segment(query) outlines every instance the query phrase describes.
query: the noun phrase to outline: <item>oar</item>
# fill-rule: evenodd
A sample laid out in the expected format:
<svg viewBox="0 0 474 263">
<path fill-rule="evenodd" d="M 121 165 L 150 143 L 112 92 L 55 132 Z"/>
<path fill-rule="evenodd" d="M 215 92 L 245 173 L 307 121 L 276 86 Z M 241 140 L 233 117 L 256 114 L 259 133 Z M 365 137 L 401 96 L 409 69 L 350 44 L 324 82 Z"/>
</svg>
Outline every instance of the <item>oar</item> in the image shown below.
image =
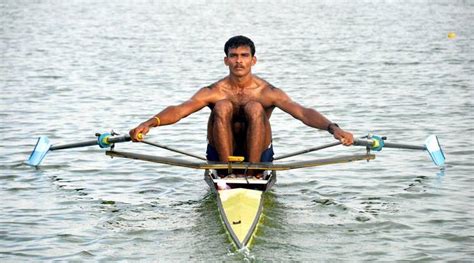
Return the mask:
<svg viewBox="0 0 474 263">
<path fill-rule="evenodd" d="M 132 141 L 130 135 L 114 136 L 108 132 L 103 134 L 97 134 L 97 139 L 93 140 L 86 141 L 67 144 L 55 145 L 51 145 L 47 136 L 41 136 L 38 140 L 34 149 L 26 163 L 31 166 L 38 166 L 42 161 L 45 157 L 48 152 L 57 150 L 74 148 L 90 146 L 98 145 L 102 148 L 107 148 L 111 147 L 115 143 Z M 205 158 L 189 153 L 166 146 L 144 140 L 140 142 L 150 145 L 168 150 L 192 157 L 202 160 L 206 160 Z M 138 138 L 144 138 L 140 133 Z"/>
<path fill-rule="evenodd" d="M 93 140 L 86 141 L 67 144 L 55 145 L 51 145 L 47 136 L 43 136 L 39 137 L 35 147 L 29 158 L 26 163 L 31 166 L 38 166 L 45 157 L 48 152 L 57 150 L 75 148 L 89 146 L 98 145 L 102 148 L 107 148 L 111 147 L 114 143 L 125 142 L 132 140 L 129 135 L 118 136 L 114 136 L 109 133 L 105 133 L 103 134 L 97 134 L 97 139 Z"/>
<path fill-rule="evenodd" d="M 431 157 L 434 163 L 438 166 L 444 166 L 445 161 L 445 157 L 440 145 L 438 138 L 434 135 L 430 135 L 425 141 L 425 145 L 415 145 L 395 143 L 389 143 L 385 142 L 386 138 L 387 137 L 371 136 L 367 139 L 354 139 L 354 146 L 365 146 L 374 151 L 381 151 L 383 147 L 392 148 L 406 149 L 419 150 L 427 150 Z M 332 147 L 342 144 L 338 141 L 332 143 L 310 148 L 303 150 L 291 153 L 274 158 L 274 160 L 278 160 L 299 155 Z"/>
<path fill-rule="evenodd" d="M 396 148 L 403 149 L 422 150 L 426 150 L 430 155 L 434 163 L 438 166 L 442 167 L 445 163 L 445 156 L 441 147 L 438 138 L 434 135 L 430 135 L 425 141 L 425 145 L 415 145 L 395 143 L 389 143 L 385 142 L 386 138 L 377 136 L 372 136 L 367 139 L 354 139 L 354 145 L 359 146 L 365 146 L 372 150 L 376 151 L 380 151 L 384 148 Z"/>
</svg>

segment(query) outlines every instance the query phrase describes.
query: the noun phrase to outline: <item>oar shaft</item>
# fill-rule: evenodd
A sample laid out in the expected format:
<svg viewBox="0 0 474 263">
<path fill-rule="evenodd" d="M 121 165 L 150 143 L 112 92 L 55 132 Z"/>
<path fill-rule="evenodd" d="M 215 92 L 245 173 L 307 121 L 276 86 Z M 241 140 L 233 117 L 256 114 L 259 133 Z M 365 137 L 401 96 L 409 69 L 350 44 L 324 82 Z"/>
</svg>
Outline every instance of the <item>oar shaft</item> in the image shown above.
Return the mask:
<svg viewBox="0 0 474 263">
<path fill-rule="evenodd" d="M 426 150 L 426 146 L 410 145 L 406 144 L 402 144 L 394 143 L 384 142 L 383 147 L 390 148 L 412 149 L 415 150 Z M 354 145 L 359 146 L 368 146 L 370 147 L 374 145 L 375 143 L 375 141 L 370 139 L 355 139 L 354 141 Z"/>
<path fill-rule="evenodd" d="M 291 153 L 274 158 L 274 160 L 279 160 L 303 154 L 328 148 L 339 145 L 342 143 L 338 141 L 332 143 L 319 146 Z"/>
<path fill-rule="evenodd" d="M 73 143 L 68 144 L 53 145 L 48 149 L 51 151 L 65 149 L 76 148 L 90 146 L 98 145 L 99 143 L 97 139 L 93 140 L 86 141 Z M 202 160 L 207 160 L 200 156 L 189 153 L 176 149 L 166 146 L 144 140 L 140 142 L 142 142 L 146 144 L 161 148 L 188 156 L 196 158 Z M 131 141 L 131 137 L 127 134 L 128 135 L 106 137 L 107 144 L 111 144 L 115 143 Z"/>
<path fill-rule="evenodd" d="M 97 139 L 88 141 L 80 142 L 67 144 L 53 145 L 52 145 L 50 149 L 51 151 L 65 149 L 82 147 L 89 146 L 97 145 Z"/>
<path fill-rule="evenodd" d="M 52 145 L 49 150 L 52 150 L 50 151 L 65 149 L 82 147 L 89 146 L 93 146 L 98 144 L 98 140 L 96 140 L 98 139 L 81 142 L 66 144 L 56 145 Z M 112 136 L 107 138 L 107 142 L 111 144 L 115 143 L 124 142 L 130 141 L 131 139 L 129 135 L 125 135 L 121 136 L 117 136 L 113 137 Z"/>
<path fill-rule="evenodd" d="M 405 144 L 391 143 L 385 142 L 384 145 L 384 147 L 391 148 L 401 148 L 405 149 L 422 150 L 426 150 L 426 148 L 425 146 L 409 145 Z"/>
<path fill-rule="evenodd" d="M 195 155 L 191 153 L 189 153 L 176 149 L 166 146 L 151 142 L 143 140 L 142 142 L 146 144 L 154 146 L 160 148 L 164 149 L 178 153 L 188 156 L 196 158 L 202 160 L 206 161 L 206 158 L 200 157 L 202 156 Z"/>
</svg>

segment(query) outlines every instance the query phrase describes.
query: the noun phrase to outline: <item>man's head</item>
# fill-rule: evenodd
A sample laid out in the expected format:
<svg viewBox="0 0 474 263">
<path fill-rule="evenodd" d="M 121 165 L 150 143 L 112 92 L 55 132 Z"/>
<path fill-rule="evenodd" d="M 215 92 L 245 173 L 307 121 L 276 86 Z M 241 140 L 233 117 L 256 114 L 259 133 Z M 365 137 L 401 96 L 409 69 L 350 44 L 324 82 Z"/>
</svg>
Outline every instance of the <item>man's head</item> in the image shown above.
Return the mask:
<svg viewBox="0 0 474 263">
<path fill-rule="evenodd" d="M 255 55 L 255 46 L 252 40 L 244 36 L 238 35 L 240 36 L 235 36 L 231 38 L 226 42 L 224 47 L 224 51 L 227 57 L 229 55 L 229 51 L 230 49 L 234 49 L 242 46 L 246 46 L 250 48 L 251 53 L 252 57 Z"/>
</svg>

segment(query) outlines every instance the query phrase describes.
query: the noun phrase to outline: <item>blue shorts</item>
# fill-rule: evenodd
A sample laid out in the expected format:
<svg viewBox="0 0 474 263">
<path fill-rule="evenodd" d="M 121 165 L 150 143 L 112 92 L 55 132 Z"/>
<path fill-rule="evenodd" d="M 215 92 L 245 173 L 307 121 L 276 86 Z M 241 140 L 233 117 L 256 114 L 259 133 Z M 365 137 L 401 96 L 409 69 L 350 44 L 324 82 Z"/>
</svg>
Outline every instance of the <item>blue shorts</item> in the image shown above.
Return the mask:
<svg viewBox="0 0 474 263">
<path fill-rule="evenodd" d="M 206 153 L 206 157 L 208 161 L 212 161 L 219 162 L 219 157 L 217 151 L 212 145 L 208 144 Z M 261 155 L 260 161 L 263 162 L 272 162 L 274 154 L 272 145 L 269 146 Z M 248 157 L 245 154 L 244 156 L 247 162 Z"/>
</svg>

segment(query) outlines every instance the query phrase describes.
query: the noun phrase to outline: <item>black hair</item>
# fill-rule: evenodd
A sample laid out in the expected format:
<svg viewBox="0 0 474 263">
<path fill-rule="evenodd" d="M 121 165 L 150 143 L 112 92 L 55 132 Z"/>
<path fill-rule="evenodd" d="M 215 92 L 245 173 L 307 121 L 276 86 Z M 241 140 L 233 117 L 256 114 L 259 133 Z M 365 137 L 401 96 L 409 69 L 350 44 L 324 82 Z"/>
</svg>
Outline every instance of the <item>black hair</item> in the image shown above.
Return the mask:
<svg viewBox="0 0 474 263">
<path fill-rule="evenodd" d="M 252 40 L 247 37 L 240 35 L 239 36 L 235 36 L 230 38 L 225 44 L 224 49 L 226 56 L 228 56 L 229 49 L 233 48 L 237 48 L 242 46 L 246 46 L 250 47 L 251 51 L 251 55 L 254 56 L 255 54 L 255 46 Z"/>
</svg>

